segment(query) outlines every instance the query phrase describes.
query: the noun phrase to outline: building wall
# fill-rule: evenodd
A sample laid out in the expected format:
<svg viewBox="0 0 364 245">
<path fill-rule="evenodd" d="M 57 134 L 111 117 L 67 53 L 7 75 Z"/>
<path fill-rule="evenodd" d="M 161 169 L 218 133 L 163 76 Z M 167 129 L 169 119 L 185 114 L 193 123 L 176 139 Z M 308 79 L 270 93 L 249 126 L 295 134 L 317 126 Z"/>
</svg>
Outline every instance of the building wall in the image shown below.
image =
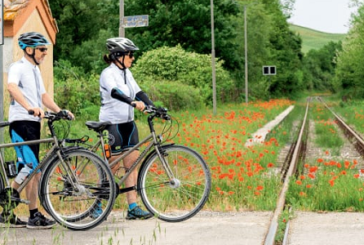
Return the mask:
<svg viewBox="0 0 364 245">
<path fill-rule="evenodd" d="M 6 88 L 7 84 L 7 77 L 8 71 L 10 64 L 20 59 L 24 56 L 24 52 L 20 48 L 18 44 L 18 39 L 21 34 L 27 32 L 33 31 L 38 32 L 45 36 L 50 43 L 50 37 L 49 37 L 39 14 L 36 8 L 32 13 L 27 19 L 24 24 L 14 36 L 15 37 L 6 37 L 4 41 L 3 51 L 4 69 L 3 67 L 4 75 L 4 119 L 8 119 L 9 95 Z M 45 87 L 47 92 L 53 97 L 53 46 L 51 43 L 48 47 L 47 55 L 43 63 L 38 67 L 40 68 Z"/>
</svg>

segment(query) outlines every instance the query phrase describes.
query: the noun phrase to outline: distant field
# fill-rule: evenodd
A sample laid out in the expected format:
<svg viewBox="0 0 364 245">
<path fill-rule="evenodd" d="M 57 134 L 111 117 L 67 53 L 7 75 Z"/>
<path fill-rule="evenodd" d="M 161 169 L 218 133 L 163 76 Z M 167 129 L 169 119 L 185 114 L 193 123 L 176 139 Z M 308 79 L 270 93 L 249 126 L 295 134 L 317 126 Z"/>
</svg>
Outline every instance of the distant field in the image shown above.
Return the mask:
<svg viewBox="0 0 364 245">
<path fill-rule="evenodd" d="M 302 52 L 305 53 L 312 49 L 319 49 L 331 41 L 336 42 L 337 42 L 344 39 L 346 35 L 347 34 L 336 34 L 326 33 L 307 28 L 290 24 L 290 29 L 300 35 L 302 39 Z"/>
</svg>

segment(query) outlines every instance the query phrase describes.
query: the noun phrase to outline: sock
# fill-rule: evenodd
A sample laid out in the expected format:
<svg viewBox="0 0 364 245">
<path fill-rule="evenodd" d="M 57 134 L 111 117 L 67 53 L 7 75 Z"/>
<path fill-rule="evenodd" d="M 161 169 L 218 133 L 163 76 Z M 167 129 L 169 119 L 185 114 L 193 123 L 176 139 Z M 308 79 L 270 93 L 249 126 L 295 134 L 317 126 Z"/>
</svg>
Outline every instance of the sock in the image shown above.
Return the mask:
<svg viewBox="0 0 364 245">
<path fill-rule="evenodd" d="M 134 203 L 129 204 L 129 210 L 131 210 L 137 206 L 137 205 L 134 201 Z"/>
<path fill-rule="evenodd" d="M 38 211 L 37 207 L 36 209 L 30 210 L 29 209 L 30 213 L 30 218 L 33 219 L 34 219 L 35 212 L 36 214 Z"/>
</svg>

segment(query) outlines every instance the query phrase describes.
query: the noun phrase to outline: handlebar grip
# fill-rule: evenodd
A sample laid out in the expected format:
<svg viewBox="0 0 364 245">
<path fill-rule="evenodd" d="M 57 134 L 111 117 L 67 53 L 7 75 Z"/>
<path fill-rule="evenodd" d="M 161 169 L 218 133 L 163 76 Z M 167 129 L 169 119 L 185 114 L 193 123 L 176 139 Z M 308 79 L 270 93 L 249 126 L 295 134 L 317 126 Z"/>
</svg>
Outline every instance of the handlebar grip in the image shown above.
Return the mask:
<svg viewBox="0 0 364 245">
<path fill-rule="evenodd" d="M 34 113 L 34 110 L 29 110 L 28 113 L 30 115 L 34 115 L 35 111 Z M 40 114 L 36 116 L 40 117 L 42 115 Z"/>
</svg>

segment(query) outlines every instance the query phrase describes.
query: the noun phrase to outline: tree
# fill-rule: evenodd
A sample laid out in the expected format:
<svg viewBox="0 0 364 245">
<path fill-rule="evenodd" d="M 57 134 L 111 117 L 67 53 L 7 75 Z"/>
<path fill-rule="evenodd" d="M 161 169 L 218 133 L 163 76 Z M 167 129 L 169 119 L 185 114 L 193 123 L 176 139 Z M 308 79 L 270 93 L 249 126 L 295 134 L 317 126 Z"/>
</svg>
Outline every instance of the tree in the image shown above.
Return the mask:
<svg viewBox="0 0 364 245">
<path fill-rule="evenodd" d="M 338 53 L 337 62 L 337 66 L 335 84 L 335 89 L 340 90 L 344 89 L 351 93 L 350 96 L 360 98 L 364 98 L 364 86 L 362 80 L 364 76 L 364 71 L 363 67 L 364 61 L 364 35 L 363 37 L 364 29 L 364 6 L 362 6 L 358 9 L 358 13 L 353 17 L 351 25 L 352 27 L 343 43 L 342 51 Z"/>
<path fill-rule="evenodd" d="M 81 1 L 67 0 L 53 0 L 49 2 L 53 16 L 57 21 L 59 32 L 57 35 L 57 42 L 54 48 L 54 56 L 55 60 L 64 59 L 71 59 L 75 48 L 86 41 L 97 39 L 100 30 L 114 30 L 118 25 L 119 21 L 118 1 L 108 0 L 98 1 L 100 0 L 85 0 Z M 84 52 L 83 56 L 87 56 L 88 54 Z M 83 64 L 74 64 L 80 66 Z"/>
<path fill-rule="evenodd" d="M 187 51 L 196 52 L 202 54 L 211 54 L 211 28 L 210 1 L 202 0 L 157 0 L 153 1 L 137 0 L 125 0 L 125 15 L 149 15 L 149 26 L 146 28 L 131 28 L 126 30 L 126 36 L 134 40 L 143 52 L 165 46 L 173 47 L 179 44 Z M 236 53 L 237 46 L 232 41 L 236 37 L 236 32 L 231 17 L 238 15 L 238 6 L 236 0 L 214 0 L 214 7 L 215 43 L 216 57 L 226 61 L 224 66 L 231 70 L 238 67 L 239 57 Z"/>
<path fill-rule="evenodd" d="M 333 81 L 335 74 L 336 64 L 335 59 L 338 52 L 342 50 L 342 45 L 341 41 L 339 42 L 330 42 L 319 50 L 310 50 L 305 56 L 303 61 L 304 67 L 305 78 L 307 86 L 306 89 L 328 90 L 327 89 L 334 91 L 332 80 Z"/>
<path fill-rule="evenodd" d="M 295 91 L 303 88 L 303 76 L 301 68 L 303 55 L 301 51 L 302 39 L 290 30 L 287 21 L 287 16 L 284 15 L 282 11 L 282 7 L 279 0 L 263 0 L 267 11 L 269 12 L 273 22 L 269 36 L 269 46 L 270 54 L 268 62 L 277 66 L 277 75 L 272 78 L 272 83 L 269 88 L 270 94 L 277 96 L 288 95 Z"/>
</svg>

